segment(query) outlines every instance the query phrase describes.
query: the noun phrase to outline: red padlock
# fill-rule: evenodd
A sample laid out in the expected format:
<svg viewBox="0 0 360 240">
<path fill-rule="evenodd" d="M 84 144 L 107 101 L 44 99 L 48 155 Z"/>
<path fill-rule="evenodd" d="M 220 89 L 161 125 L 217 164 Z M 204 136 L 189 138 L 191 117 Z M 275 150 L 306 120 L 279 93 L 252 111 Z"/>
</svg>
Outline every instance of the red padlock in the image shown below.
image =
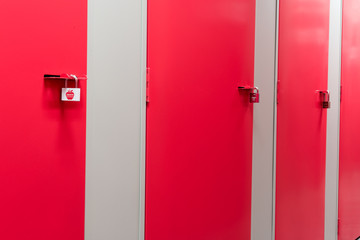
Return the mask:
<svg viewBox="0 0 360 240">
<path fill-rule="evenodd" d="M 255 86 L 252 90 L 252 92 L 250 94 L 250 103 L 259 103 L 260 101 L 260 96 L 259 89 L 256 87 Z"/>
<path fill-rule="evenodd" d="M 322 108 L 323 108 L 327 109 L 331 107 L 330 96 L 330 92 L 328 91 L 320 91 L 321 104 Z"/>
</svg>

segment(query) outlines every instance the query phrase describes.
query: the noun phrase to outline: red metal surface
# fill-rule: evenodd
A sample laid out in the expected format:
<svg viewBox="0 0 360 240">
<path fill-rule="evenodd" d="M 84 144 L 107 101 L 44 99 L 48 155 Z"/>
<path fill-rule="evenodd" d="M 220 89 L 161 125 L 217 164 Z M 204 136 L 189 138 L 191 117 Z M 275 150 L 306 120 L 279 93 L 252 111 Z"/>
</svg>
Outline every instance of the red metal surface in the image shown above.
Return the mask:
<svg viewBox="0 0 360 240">
<path fill-rule="evenodd" d="M 340 109 L 340 159 L 339 182 L 339 240 L 355 239 L 360 236 L 360 190 L 359 186 L 360 180 L 360 150 L 359 146 L 360 124 L 360 110 L 359 106 L 360 102 L 359 94 L 360 84 L 360 19 L 359 11 L 360 7 L 360 2 L 356 0 L 343 0 L 343 26 L 342 49 L 342 80 L 341 78 L 342 89 Z"/>
<path fill-rule="evenodd" d="M 251 207 L 252 123 L 253 104 L 249 104 L 249 95 L 238 90 L 239 85 L 253 85 L 255 0 L 175 0 L 169 1 L 149 0 L 148 19 L 148 65 L 151 69 L 151 81 L 149 92 L 151 99 L 147 106 L 147 149 L 146 172 L 146 240 L 243 240 L 250 239 Z"/>
<path fill-rule="evenodd" d="M 39 0 L 33 1 L 21 0 L 1 1 L 0 14 L 0 70 L 1 74 L 0 131 L 0 240 L 80 240 L 84 238 L 84 210 L 86 103 L 86 81 L 79 82 L 82 90 L 80 103 L 60 102 L 60 93 L 65 81 L 44 81 L 44 74 L 49 73 L 67 72 L 79 75 L 86 74 L 87 0 Z"/>
<path fill-rule="evenodd" d="M 328 56 L 329 24 L 329 0 L 313 0 L 309 1 L 289 0 L 280 0 L 279 11 L 279 47 L 278 84 L 277 127 L 276 178 L 276 219 L 275 234 L 277 240 L 303 239 L 324 240 L 325 171 L 326 135 L 326 122 L 327 110 L 322 108 L 318 90 L 327 90 Z"/>
</svg>

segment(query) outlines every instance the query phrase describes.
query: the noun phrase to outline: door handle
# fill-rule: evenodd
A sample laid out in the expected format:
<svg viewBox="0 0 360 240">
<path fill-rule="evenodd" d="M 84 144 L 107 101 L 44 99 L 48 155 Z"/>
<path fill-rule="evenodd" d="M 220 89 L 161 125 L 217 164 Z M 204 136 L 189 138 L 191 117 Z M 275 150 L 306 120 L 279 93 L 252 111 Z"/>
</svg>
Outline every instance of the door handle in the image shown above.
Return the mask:
<svg viewBox="0 0 360 240">
<path fill-rule="evenodd" d="M 249 92 L 249 99 L 250 103 L 259 103 L 260 101 L 260 92 L 258 87 L 243 86 L 239 86 L 238 88 L 239 90 L 246 91 L 248 94 Z"/>
<path fill-rule="evenodd" d="M 45 74 L 44 77 L 45 80 L 76 80 L 87 80 L 87 76 L 86 75 L 82 75 L 78 76 L 71 74 L 62 74 L 58 75 L 50 74 Z"/>
</svg>

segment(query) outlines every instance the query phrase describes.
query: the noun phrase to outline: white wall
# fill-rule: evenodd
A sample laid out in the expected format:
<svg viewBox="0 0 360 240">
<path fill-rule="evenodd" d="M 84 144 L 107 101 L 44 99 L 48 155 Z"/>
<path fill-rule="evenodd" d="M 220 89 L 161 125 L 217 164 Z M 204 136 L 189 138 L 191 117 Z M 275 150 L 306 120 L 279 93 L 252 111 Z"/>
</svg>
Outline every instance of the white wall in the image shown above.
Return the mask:
<svg viewBox="0 0 360 240">
<path fill-rule="evenodd" d="M 89 0 L 88 67 L 88 103 L 87 136 L 86 209 L 85 232 L 86 240 L 133 240 L 138 239 L 139 231 L 139 206 L 140 192 L 139 188 L 140 170 L 141 137 L 142 89 L 141 81 L 143 69 L 142 14 L 142 0 Z"/>
<path fill-rule="evenodd" d="M 252 223 L 251 240 L 270 240 L 272 236 L 273 210 L 273 159 L 274 139 L 273 132 L 274 122 L 275 86 L 276 32 L 276 11 L 277 5 L 276 0 L 256 0 L 255 62 L 255 86 L 259 87 L 260 91 L 260 103 L 254 105 L 253 155 L 252 188 Z"/>
<path fill-rule="evenodd" d="M 340 107 L 340 87 L 341 65 L 341 49 L 342 27 L 342 0 L 330 0 L 330 24 L 329 47 L 329 58 L 328 81 L 328 88 L 331 93 L 331 108 L 326 111 L 328 111 L 327 118 L 327 134 L 326 179 L 326 189 L 325 212 L 325 240 L 336 240 L 338 236 L 337 234 L 338 214 L 338 187 L 339 153 L 339 129 Z"/>
</svg>

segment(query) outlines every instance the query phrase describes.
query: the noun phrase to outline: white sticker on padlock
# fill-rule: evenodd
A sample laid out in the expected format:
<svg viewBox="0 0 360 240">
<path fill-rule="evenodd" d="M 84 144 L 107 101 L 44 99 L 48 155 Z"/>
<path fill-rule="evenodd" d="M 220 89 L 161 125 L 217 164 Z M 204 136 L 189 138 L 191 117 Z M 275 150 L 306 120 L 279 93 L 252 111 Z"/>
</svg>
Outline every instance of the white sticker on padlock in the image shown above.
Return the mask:
<svg viewBox="0 0 360 240">
<path fill-rule="evenodd" d="M 80 88 L 78 88 L 78 79 L 76 75 L 69 75 L 74 78 L 75 82 L 75 88 L 68 88 L 68 83 L 67 85 L 68 79 L 65 80 L 65 88 L 62 88 L 61 99 L 63 101 L 80 101 Z"/>
<path fill-rule="evenodd" d="M 61 99 L 63 101 L 80 101 L 80 88 L 62 88 L 62 92 Z"/>
</svg>

